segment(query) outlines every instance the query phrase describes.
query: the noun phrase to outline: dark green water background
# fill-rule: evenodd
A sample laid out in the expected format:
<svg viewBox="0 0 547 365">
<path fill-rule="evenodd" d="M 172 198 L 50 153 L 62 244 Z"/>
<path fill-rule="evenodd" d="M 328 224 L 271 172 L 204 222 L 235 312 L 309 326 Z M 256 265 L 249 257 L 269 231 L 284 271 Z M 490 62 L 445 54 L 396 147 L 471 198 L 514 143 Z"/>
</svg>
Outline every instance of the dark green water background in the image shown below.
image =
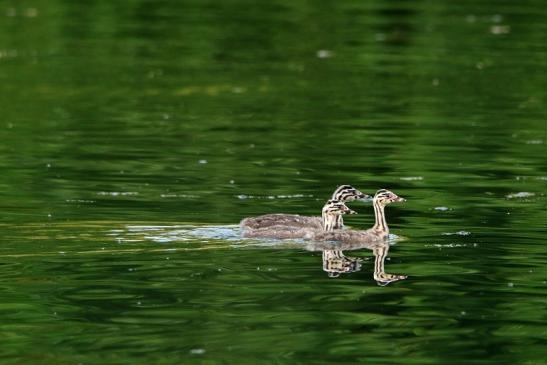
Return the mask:
<svg viewBox="0 0 547 365">
<path fill-rule="evenodd" d="M 0 364 L 237 364 L 546 364 L 547 318 L 547 214 L 544 196 L 547 184 L 547 4 L 543 1 L 144 1 L 28 1 L 0 1 Z M 276 212 L 318 215 L 324 201 L 338 184 L 351 184 L 368 193 L 388 187 L 409 201 L 387 209 L 392 231 L 406 238 L 391 248 L 386 271 L 408 275 L 409 279 L 381 287 L 372 279 L 371 251 L 351 252 L 366 259 L 361 271 L 330 279 L 321 268 L 321 254 L 283 243 L 240 240 L 236 224 L 245 216 Z M 371 206 L 357 202 L 351 206 L 362 214 L 345 219 L 353 227 L 368 228 L 373 220 Z"/>
</svg>

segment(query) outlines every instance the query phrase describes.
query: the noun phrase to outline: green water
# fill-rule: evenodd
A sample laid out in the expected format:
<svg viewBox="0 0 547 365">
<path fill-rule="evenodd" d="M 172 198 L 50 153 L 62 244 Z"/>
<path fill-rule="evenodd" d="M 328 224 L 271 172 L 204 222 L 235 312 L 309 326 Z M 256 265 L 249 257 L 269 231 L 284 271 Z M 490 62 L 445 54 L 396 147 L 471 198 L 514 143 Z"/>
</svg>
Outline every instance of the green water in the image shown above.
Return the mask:
<svg viewBox="0 0 547 365">
<path fill-rule="evenodd" d="M 5 364 L 517 364 L 545 364 L 547 356 L 547 255 L 545 193 L 547 185 L 547 7 L 543 1 L 244 1 L 27 1 L 0 1 L 0 340 L 0 363 Z M 351 184 L 368 194 L 385 187 L 408 199 L 406 203 L 386 209 L 392 232 L 400 237 L 385 262 L 386 272 L 409 277 L 382 287 L 373 278 L 374 257 L 370 249 L 344 252 L 364 260 L 360 269 L 331 279 L 323 269 L 321 254 L 294 243 L 240 239 L 237 224 L 243 217 L 274 212 L 319 215 L 321 207 L 338 184 Z M 350 206 L 362 214 L 344 219 L 353 228 L 368 228 L 373 222 L 371 205 L 355 202 Z"/>
</svg>

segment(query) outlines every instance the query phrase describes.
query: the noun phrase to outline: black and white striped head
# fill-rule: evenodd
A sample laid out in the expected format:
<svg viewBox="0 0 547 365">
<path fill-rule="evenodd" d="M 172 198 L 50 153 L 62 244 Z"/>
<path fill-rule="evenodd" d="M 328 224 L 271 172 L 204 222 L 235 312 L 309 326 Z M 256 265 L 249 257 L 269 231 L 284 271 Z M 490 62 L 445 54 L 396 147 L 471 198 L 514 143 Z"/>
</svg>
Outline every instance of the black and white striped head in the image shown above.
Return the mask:
<svg viewBox="0 0 547 365">
<path fill-rule="evenodd" d="M 322 211 L 323 215 L 335 215 L 352 214 L 356 214 L 358 213 L 354 211 L 347 207 L 342 201 L 334 200 L 331 199 L 324 205 Z"/>
<path fill-rule="evenodd" d="M 361 192 L 353 187 L 349 185 L 341 185 L 336 189 L 332 195 L 331 200 L 336 200 L 344 202 L 349 202 L 355 200 L 369 200 L 373 198 L 368 195 Z"/>
<path fill-rule="evenodd" d="M 376 193 L 374 197 L 374 203 L 377 204 L 386 205 L 395 202 L 403 202 L 406 200 L 403 198 L 398 196 L 394 193 L 386 189 L 381 189 L 376 192 Z"/>
</svg>

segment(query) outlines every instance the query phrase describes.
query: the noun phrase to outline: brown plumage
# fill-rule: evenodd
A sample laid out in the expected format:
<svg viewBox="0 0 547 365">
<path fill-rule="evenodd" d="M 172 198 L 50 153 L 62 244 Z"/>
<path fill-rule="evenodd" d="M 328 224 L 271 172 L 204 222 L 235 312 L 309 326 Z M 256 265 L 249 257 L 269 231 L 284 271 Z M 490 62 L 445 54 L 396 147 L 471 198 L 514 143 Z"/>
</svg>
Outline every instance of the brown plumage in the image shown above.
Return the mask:
<svg viewBox="0 0 547 365">
<path fill-rule="evenodd" d="M 290 225 L 285 223 L 301 219 L 301 216 L 289 215 L 290 219 L 286 219 L 288 215 L 284 215 L 277 220 L 278 224 L 261 227 L 257 229 L 250 229 L 248 226 L 242 227 L 242 233 L 244 237 L 258 237 L 267 238 L 286 239 L 311 238 L 321 231 L 328 231 L 337 229 L 337 225 L 338 217 L 344 214 L 357 214 L 350 209 L 342 202 L 334 200 L 329 200 L 324 206 L 322 210 L 322 219 L 320 225 Z M 262 218 L 267 216 L 262 216 Z"/>
<path fill-rule="evenodd" d="M 308 216 L 304 216 L 293 214 L 267 214 L 261 216 L 245 218 L 240 223 L 241 232 L 244 237 L 262 237 L 285 238 L 301 238 L 310 237 L 314 231 L 323 229 L 323 217 Z M 340 185 L 333 193 L 330 201 L 339 201 L 343 203 L 355 200 L 365 200 L 371 197 L 348 185 Z M 343 227 L 343 221 L 341 213 L 333 215 L 332 229 L 340 229 Z"/>
<path fill-rule="evenodd" d="M 278 225 L 282 226 L 305 227 L 313 229 L 322 229 L 322 217 L 314 217 L 291 214 L 267 214 L 261 216 L 245 218 L 241 221 L 240 226 L 245 229 L 254 230 Z"/>
</svg>

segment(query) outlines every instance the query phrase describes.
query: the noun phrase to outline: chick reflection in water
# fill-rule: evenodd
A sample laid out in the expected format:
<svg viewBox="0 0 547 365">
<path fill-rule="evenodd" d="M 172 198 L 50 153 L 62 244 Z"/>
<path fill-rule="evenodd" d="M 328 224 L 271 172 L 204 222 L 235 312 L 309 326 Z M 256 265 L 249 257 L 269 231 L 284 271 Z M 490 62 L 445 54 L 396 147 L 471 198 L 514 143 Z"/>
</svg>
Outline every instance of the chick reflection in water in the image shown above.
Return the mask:
<svg viewBox="0 0 547 365">
<path fill-rule="evenodd" d="M 385 260 L 388 254 L 390 246 L 389 243 L 384 241 L 384 242 L 353 244 L 337 244 L 335 250 L 330 243 L 309 243 L 307 249 L 311 251 L 322 251 L 323 270 L 327 272 L 329 277 L 335 278 L 344 273 L 351 273 L 361 270 L 362 263 L 362 259 L 356 257 L 352 257 L 344 255 L 343 250 L 355 250 L 364 248 L 372 250 L 374 255 L 374 269 L 373 276 L 378 284 L 384 286 L 392 282 L 406 279 L 407 275 L 392 274 L 386 273 L 384 268 Z"/>
<path fill-rule="evenodd" d="M 328 276 L 334 278 L 339 277 L 343 273 L 350 273 L 362 270 L 361 269 L 361 264 L 362 260 L 358 258 L 349 257 L 345 256 L 341 250 L 323 250 L 322 253 L 323 270 L 328 273 Z"/>
<path fill-rule="evenodd" d="M 407 277 L 403 275 L 396 275 L 384 273 L 384 263 L 390 248 L 388 240 L 389 230 L 386 220 L 384 210 L 385 206 L 394 202 L 404 202 L 405 200 L 389 190 L 383 189 L 379 189 L 373 199 L 373 203 L 375 214 L 375 223 L 373 227 L 367 230 L 324 230 L 321 232 L 317 232 L 310 238 L 316 243 L 309 243 L 308 248 L 315 251 L 319 250 L 323 251 L 323 269 L 328 272 L 330 277 L 336 277 L 343 273 L 347 273 L 360 270 L 361 266 L 359 258 L 348 257 L 343 254 L 343 250 L 353 250 L 363 248 L 371 249 L 375 255 L 374 278 L 380 285 L 386 285 L 391 282 L 406 279 Z"/>
</svg>

